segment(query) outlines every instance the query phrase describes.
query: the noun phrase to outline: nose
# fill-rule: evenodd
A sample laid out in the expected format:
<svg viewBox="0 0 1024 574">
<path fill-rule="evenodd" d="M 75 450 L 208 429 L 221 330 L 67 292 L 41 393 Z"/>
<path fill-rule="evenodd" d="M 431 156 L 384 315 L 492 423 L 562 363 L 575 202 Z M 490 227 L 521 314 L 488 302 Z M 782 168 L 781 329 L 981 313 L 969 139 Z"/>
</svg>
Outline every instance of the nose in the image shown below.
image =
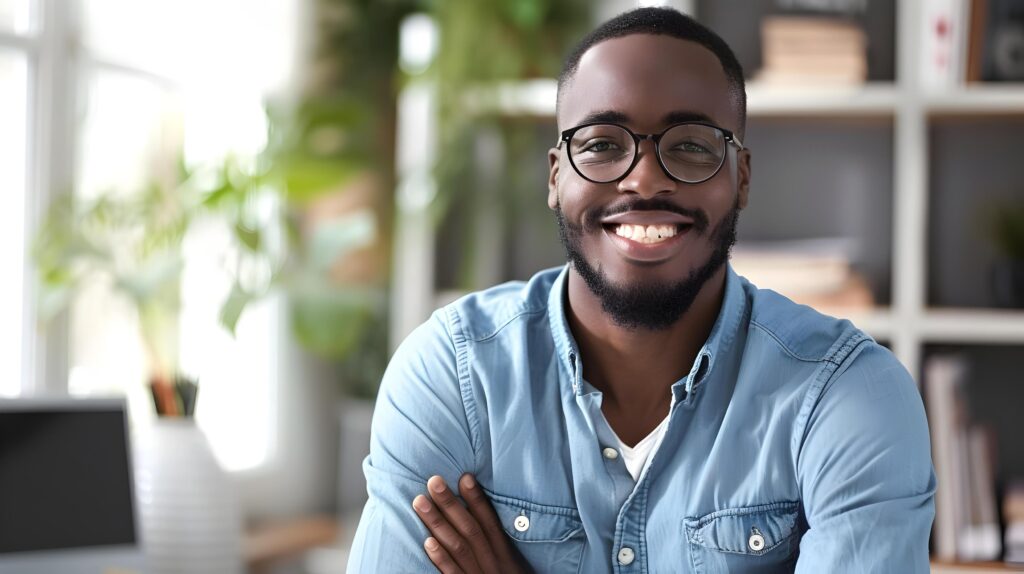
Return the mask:
<svg viewBox="0 0 1024 574">
<path fill-rule="evenodd" d="M 662 193 L 670 193 L 676 190 L 678 183 L 668 175 L 662 167 L 658 159 L 654 142 L 648 139 L 640 142 L 637 152 L 638 156 L 637 161 L 632 170 L 618 182 L 618 190 L 622 193 L 635 193 L 646 199 L 650 198 Z"/>
</svg>

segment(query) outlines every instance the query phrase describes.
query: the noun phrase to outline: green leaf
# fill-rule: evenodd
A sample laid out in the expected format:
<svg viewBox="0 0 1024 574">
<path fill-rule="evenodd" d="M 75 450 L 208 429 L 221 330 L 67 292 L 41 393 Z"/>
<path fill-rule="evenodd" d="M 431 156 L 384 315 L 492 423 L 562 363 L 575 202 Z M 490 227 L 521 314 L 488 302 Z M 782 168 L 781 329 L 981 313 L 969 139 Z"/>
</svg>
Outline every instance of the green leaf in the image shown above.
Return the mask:
<svg viewBox="0 0 1024 574">
<path fill-rule="evenodd" d="M 261 230 L 250 228 L 241 222 L 236 222 L 234 227 L 235 235 L 243 245 L 251 251 L 256 252 L 260 250 L 262 243 L 262 239 Z"/>
<path fill-rule="evenodd" d="M 336 190 L 364 169 L 361 165 L 355 162 L 338 159 L 320 159 L 302 156 L 289 158 L 278 166 L 278 171 L 284 182 L 288 199 L 293 202 L 302 203 L 314 198 L 326 192 Z"/>
<path fill-rule="evenodd" d="M 246 306 L 255 298 L 242 289 L 240 285 L 236 282 L 233 286 L 231 291 L 228 297 L 222 305 L 220 310 L 219 317 L 220 323 L 235 337 L 237 324 Z"/>
</svg>

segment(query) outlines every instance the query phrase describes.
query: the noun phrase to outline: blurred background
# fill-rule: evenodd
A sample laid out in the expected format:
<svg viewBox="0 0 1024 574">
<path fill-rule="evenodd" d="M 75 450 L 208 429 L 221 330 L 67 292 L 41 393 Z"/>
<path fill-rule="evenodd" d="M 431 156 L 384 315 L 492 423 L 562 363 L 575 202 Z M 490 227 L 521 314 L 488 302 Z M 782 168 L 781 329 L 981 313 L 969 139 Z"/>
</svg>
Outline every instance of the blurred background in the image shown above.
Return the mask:
<svg viewBox="0 0 1024 574">
<path fill-rule="evenodd" d="M 230 532 L 234 568 L 279 573 L 340 571 L 366 495 L 360 463 L 367 452 L 374 392 L 392 349 L 434 309 L 467 292 L 565 263 L 553 216 L 546 206 L 546 151 L 555 142 L 555 79 L 568 48 L 598 22 L 639 5 L 670 5 L 693 15 L 726 38 L 748 74 L 749 118 L 745 142 L 753 152 L 752 202 L 742 215 L 733 263 L 740 275 L 828 313 L 849 318 L 894 352 L 918 381 L 927 404 L 940 489 L 933 545 L 936 571 L 969 571 L 974 560 L 999 569 L 1024 561 L 1024 446 L 1019 437 L 1024 381 L 1024 5 L 1021 0 L 699 0 L 639 3 L 625 0 L 0 0 L 0 263 L 0 398 L 0 498 L 16 498 L 12 451 L 32 451 L 13 429 L 17 412 L 72 412 L 101 397 L 128 413 L 139 537 L 119 542 L 187 551 L 190 541 L 161 534 L 172 530 Z M 1 540 L 19 525 L 0 505 L 0 572 L 25 556 L 42 564 L 70 548 L 103 544 L 38 540 L 22 547 Z M 222 516 L 155 511 L 165 498 L 206 496 L 229 491 Z M 198 493 L 159 494 L 166 473 L 170 484 L 197 484 Z M 193 479 L 181 468 L 206 468 L 213 478 Z M 100 438 L 86 449 L 105 450 Z"/>
</svg>

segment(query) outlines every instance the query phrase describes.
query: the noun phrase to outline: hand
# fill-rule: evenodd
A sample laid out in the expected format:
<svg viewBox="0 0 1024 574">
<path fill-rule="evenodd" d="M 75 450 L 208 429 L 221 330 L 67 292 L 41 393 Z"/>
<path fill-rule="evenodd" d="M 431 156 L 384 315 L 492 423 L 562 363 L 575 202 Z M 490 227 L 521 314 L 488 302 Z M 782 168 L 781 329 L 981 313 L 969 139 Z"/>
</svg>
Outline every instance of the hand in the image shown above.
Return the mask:
<svg viewBox="0 0 1024 574">
<path fill-rule="evenodd" d="M 432 563 L 444 574 L 497 574 L 529 572 L 525 562 L 508 539 L 488 499 L 471 474 L 464 474 L 460 479 L 459 490 L 468 507 L 461 504 L 440 476 L 432 476 L 427 483 L 429 497 L 419 494 L 413 501 L 413 508 L 432 535 L 425 540 L 424 548 Z"/>
</svg>

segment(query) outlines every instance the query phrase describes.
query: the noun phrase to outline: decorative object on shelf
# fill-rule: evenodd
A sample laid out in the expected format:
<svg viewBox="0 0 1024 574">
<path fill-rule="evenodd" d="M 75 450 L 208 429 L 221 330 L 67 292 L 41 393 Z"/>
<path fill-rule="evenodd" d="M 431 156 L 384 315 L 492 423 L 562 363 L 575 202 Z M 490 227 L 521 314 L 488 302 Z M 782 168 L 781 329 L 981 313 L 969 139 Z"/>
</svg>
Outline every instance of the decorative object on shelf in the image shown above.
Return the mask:
<svg viewBox="0 0 1024 574">
<path fill-rule="evenodd" d="M 986 33 L 983 42 L 985 46 L 981 73 L 983 81 L 1005 82 L 1024 81 L 1024 3 L 1019 0 L 974 0 L 988 6 Z"/>
<path fill-rule="evenodd" d="M 999 206 L 992 210 L 992 236 L 1000 252 L 1000 257 L 993 263 L 992 274 L 992 286 L 994 300 L 997 306 L 1007 307 L 1024 308 L 1024 203 Z"/>
<path fill-rule="evenodd" d="M 920 21 L 921 57 L 920 75 L 921 85 L 928 89 L 937 91 L 960 86 L 968 73 L 968 0 L 930 0 L 921 3 L 922 17 Z"/>
<path fill-rule="evenodd" d="M 142 538 L 150 574 L 242 574 L 242 519 L 235 486 L 217 461 L 206 438 L 190 417 L 161 417 L 135 437 L 135 454 L 136 494 L 138 499 Z"/>
</svg>

